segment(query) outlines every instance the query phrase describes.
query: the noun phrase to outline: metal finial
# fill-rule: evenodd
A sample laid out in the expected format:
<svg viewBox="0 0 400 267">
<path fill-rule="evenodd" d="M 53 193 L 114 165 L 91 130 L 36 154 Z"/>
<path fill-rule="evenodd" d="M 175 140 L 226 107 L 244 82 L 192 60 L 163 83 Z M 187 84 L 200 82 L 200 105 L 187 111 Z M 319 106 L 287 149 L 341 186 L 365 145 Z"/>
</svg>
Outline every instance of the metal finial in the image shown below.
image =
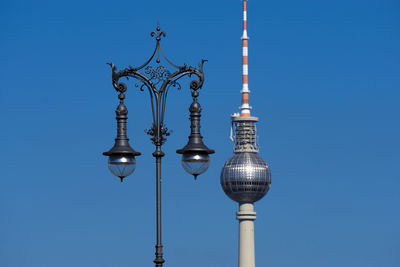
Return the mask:
<svg viewBox="0 0 400 267">
<path fill-rule="evenodd" d="M 161 37 L 166 37 L 166 36 L 165 32 L 162 32 L 160 28 L 159 22 L 157 22 L 156 32 L 151 32 L 150 36 L 151 35 L 153 37 L 155 36 L 157 41 L 160 41 L 161 39 Z"/>
</svg>

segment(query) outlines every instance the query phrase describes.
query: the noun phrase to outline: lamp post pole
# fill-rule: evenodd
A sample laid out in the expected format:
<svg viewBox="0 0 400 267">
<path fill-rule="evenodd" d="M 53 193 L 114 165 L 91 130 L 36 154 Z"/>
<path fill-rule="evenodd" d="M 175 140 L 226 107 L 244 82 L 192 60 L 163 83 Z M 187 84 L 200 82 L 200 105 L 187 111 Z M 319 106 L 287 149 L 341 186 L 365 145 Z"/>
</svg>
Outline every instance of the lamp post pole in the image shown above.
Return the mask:
<svg viewBox="0 0 400 267">
<path fill-rule="evenodd" d="M 153 122 L 151 128 L 146 132 L 151 136 L 151 140 L 155 146 L 155 150 L 152 154 L 156 162 L 156 234 L 155 257 L 154 262 L 156 267 L 162 267 L 165 261 L 163 257 L 162 232 L 161 195 L 161 159 L 165 155 L 162 150 L 162 146 L 166 139 L 170 134 L 164 123 L 164 119 L 167 95 L 170 88 L 182 89 L 179 81 L 182 77 L 189 76 L 194 76 L 198 77 L 190 82 L 190 89 L 192 93 L 193 101 L 190 107 L 191 133 L 187 145 L 181 149 L 177 150 L 177 153 L 182 154 L 182 164 L 185 170 L 195 177 L 207 170 L 209 165 L 209 154 L 214 153 L 214 150 L 208 148 L 203 142 L 200 133 L 200 118 L 201 107 L 197 100 L 199 95 L 198 91 L 202 86 L 204 82 L 203 64 L 204 60 L 199 63 L 198 68 L 191 67 L 186 65 L 180 66 L 175 65 L 166 57 L 161 49 L 161 38 L 167 35 L 157 26 L 156 32 L 152 32 L 150 36 L 155 37 L 156 45 L 152 55 L 145 63 L 138 67 L 129 67 L 119 71 L 113 63 L 108 63 L 112 69 L 112 82 L 113 86 L 119 94 L 120 103 L 116 110 L 117 128 L 117 137 L 115 140 L 115 144 L 109 151 L 102 153 L 106 156 L 109 156 L 108 165 L 111 172 L 122 180 L 132 173 L 136 166 L 136 161 L 135 156 L 141 155 L 130 147 L 126 132 L 126 124 L 128 111 L 124 103 L 127 86 L 124 82 L 118 81 L 122 78 L 133 78 L 137 80 L 136 86 L 142 91 L 149 91 L 152 110 Z M 162 57 L 175 71 L 170 71 L 164 66 L 160 65 Z M 152 65 L 154 60 L 156 65 Z"/>
</svg>

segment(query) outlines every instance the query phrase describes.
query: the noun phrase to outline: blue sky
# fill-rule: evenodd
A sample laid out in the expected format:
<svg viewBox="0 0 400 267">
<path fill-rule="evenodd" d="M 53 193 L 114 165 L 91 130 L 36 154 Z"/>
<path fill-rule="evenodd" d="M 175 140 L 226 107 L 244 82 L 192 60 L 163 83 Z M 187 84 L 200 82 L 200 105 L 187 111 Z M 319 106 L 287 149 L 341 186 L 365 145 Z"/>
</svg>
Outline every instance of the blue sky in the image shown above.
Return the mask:
<svg viewBox="0 0 400 267">
<path fill-rule="evenodd" d="M 205 66 L 206 81 L 198 99 L 203 106 L 202 131 L 206 144 L 215 150 L 209 170 L 195 181 L 182 168 L 175 150 L 185 145 L 189 133 L 188 108 L 191 99 L 187 89 L 169 94 L 165 124 L 174 131 L 163 148 L 166 154 L 163 164 L 164 237 L 166 266 L 237 266 L 237 205 L 225 196 L 219 185 L 219 176 L 222 165 L 232 154 L 232 144 L 229 139 L 230 114 L 239 110 L 241 83 L 241 1 L 171 1 L 1 1 L 0 6 L 0 76 L 1 152 L 2 172 L 0 182 L 0 265 L 10 267 L 84 266 L 109 267 L 151 265 L 154 257 L 154 161 L 151 155 L 154 149 L 143 129 L 150 128 L 151 116 L 148 96 L 129 84 L 126 102 L 129 110 L 128 131 L 132 146 L 144 154 L 138 158 L 136 171 L 123 184 L 107 170 L 106 158 L 100 154 L 111 147 L 115 134 L 114 110 L 117 104 L 116 94 L 111 85 L 111 71 L 105 63 L 112 61 L 119 67 L 142 64 L 151 53 L 154 43 L 149 35 L 159 21 L 167 36 L 163 43 L 164 50 L 174 62 L 195 65 L 203 58 L 209 60 Z M 396 1 L 296 1 L 292 0 L 268 1 L 250 0 L 248 4 L 249 36 L 249 82 L 252 114 L 259 117 L 260 154 L 272 168 L 272 188 L 266 197 L 256 204 L 256 266 L 287 266 L 326 267 L 335 266 L 392 267 L 400 265 L 399 163 L 400 109 L 400 3 Z"/>
</svg>

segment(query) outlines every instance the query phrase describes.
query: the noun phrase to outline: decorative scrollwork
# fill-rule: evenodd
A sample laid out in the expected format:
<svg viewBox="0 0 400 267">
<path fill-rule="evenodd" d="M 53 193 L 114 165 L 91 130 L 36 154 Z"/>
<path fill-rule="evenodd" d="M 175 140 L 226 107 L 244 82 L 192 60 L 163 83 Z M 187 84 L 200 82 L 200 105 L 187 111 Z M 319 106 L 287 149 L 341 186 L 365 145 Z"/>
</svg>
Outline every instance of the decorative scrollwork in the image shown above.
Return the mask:
<svg viewBox="0 0 400 267">
<path fill-rule="evenodd" d="M 178 90 L 181 90 L 181 86 L 180 83 L 179 83 L 176 81 L 172 81 L 170 84 L 170 86 L 174 87 Z"/>
<path fill-rule="evenodd" d="M 204 82 L 203 65 L 206 60 L 202 60 L 198 65 L 198 69 L 185 64 L 182 66 L 175 65 L 166 57 L 161 48 L 161 38 L 167 35 L 159 29 L 161 28 L 157 25 L 156 31 L 151 33 L 151 37 L 155 37 L 156 43 L 155 49 L 149 59 L 143 64 L 137 67 L 127 66 L 129 67 L 119 71 L 113 63 L 108 63 L 112 70 L 112 82 L 113 86 L 120 94 L 121 105 L 118 111 L 122 113 L 128 112 L 123 103 L 127 89 L 127 85 L 123 82 L 118 81 L 122 78 L 133 78 L 138 81 L 133 85 L 143 91 L 147 90 L 150 95 L 153 119 L 153 123 L 151 128 L 145 131 L 148 135 L 153 136 L 149 139 L 157 146 L 161 146 L 166 141 L 166 137 L 172 133 L 164 124 L 164 117 L 166 105 L 166 101 L 169 89 L 172 87 L 178 90 L 182 88 L 178 81 L 183 77 L 190 77 L 195 76 L 198 78 L 190 80 L 190 87 L 194 100 L 198 95 L 198 91 L 202 86 Z M 175 70 L 171 71 L 164 66 L 159 64 L 161 56 L 167 61 L 168 66 Z M 152 65 L 151 63 L 155 59 L 156 64 Z"/>
<path fill-rule="evenodd" d="M 199 88 L 199 81 L 195 80 L 192 80 L 190 84 L 190 88 L 193 90 L 198 90 Z"/>
<path fill-rule="evenodd" d="M 135 87 L 139 88 L 139 90 L 143 92 L 146 86 L 147 88 L 148 86 L 144 81 L 140 80 L 139 80 L 135 83 Z"/>
<path fill-rule="evenodd" d="M 154 68 L 151 66 L 147 66 L 145 69 L 145 73 L 150 80 L 154 82 L 153 83 L 154 85 L 158 85 L 160 82 L 164 82 L 166 80 L 171 76 L 171 72 L 168 70 L 163 66 L 159 66 L 155 68 Z"/>
<path fill-rule="evenodd" d="M 164 136 L 169 136 L 173 131 L 174 130 L 170 130 L 166 127 L 163 127 L 161 130 L 161 134 Z"/>
<path fill-rule="evenodd" d="M 165 143 L 166 139 L 165 137 L 170 136 L 170 135 L 173 131 L 168 129 L 168 128 L 161 125 L 160 131 L 161 135 L 157 135 L 157 131 L 154 123 L 153 123 L 151 128 L 150 129 L 146 129 L 144 130 L 146 134 L 151 136 L 153 137 L 149 139 L 156 145 L 161 145 Z"/>
<path fill-rule="evenodd" d="M 144 130 L 147 135 L 154 136 L 155 132 L 154 123 L 150 129 L 146 129 Z"/>
<path fill-rule="evenodd" d="M 122 93 L 125 93 L 127 89 L 127 85 L 125 83 L 121 82 L 119 82 L 117 86 L 118 89 L 116 90 Z"/>
</svg>

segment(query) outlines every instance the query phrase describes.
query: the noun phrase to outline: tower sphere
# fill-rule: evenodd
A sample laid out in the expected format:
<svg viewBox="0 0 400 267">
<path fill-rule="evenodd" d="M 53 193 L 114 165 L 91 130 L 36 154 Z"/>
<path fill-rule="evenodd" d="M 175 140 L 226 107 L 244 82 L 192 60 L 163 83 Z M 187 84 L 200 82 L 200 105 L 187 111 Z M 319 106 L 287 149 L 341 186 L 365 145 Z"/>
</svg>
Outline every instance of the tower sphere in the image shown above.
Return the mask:
<svg viewBox="0 0 400 267">
<path fill-rule="evenodd" d="M 236 153 L 234 156 L 227 160 L 222 169 L 220 179 L 221 185 L 225 193 L 233 200 L 237 202 L 256 202 L 265 196 L 269 189 L 271 184 L 271 172 L 266 162 L 259 156 L 255 153 Z"/>
</svg>

